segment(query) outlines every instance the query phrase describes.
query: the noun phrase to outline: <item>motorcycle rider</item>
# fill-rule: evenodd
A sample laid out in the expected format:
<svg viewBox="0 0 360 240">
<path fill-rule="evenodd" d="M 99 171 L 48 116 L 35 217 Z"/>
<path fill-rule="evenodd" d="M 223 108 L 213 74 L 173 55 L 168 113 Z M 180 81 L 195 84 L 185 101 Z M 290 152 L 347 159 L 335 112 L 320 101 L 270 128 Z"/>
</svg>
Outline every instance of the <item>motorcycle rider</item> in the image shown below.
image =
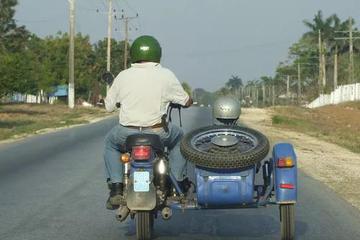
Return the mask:
<svg viewBox="0 0 360 240">
<path fill-rule="evenodd" d="M 123 194 L 123 165 L 120 161 L 120 151 L 124 148 L 125 141 L 128 136 L 139 132 L 157 134 L 168 148 L 170 151 L 170 167 L 177 181 L 183 184 L 185 177 L 186 160 L 182 156 L 180 152 L 180 141 L 183 135 L 183 131 L 178 126 L 168 123 L 168 133 L 164 130 L 161 118 L 165 114 L 170 103 L 174 103 L 179 104 L 185 107 L 189 107 L 192 103 L 192 99 L 185 91 L 173 72 L 161 66 L 160 61 L 162 52 L 160 44 L 154 37 L 145 35 L 136 39 L 133 43 L 130 49 L 130 55 L 132 63 L 130 68 L 123 71 L 118 74 L 109 90 L 105 100 L 105 106 L 107 111 L 111 112 L 117 109 L 117 103 L 121 104 L 119 115 L 119 122 L 107 135 L 105 139 L 105 149 L 104 154 L 105 168 L 105 172 L 110 192 L 106 205 L 107 209 L 116 209 L 119 204 L 119 199 Z"/>
</svg>

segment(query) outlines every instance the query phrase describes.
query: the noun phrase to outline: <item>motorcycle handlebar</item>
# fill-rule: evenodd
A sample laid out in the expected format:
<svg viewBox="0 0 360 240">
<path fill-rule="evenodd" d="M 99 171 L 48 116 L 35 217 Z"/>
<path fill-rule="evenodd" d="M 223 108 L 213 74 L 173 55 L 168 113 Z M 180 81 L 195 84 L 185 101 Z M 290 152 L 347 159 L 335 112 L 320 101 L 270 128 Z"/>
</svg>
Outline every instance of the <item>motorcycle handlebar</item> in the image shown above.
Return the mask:
<svg viewBox="0 0 360 240">
<path fill-rule="evenodd" d="M 178 109 L 179 115 L 179 119 L 180 127 L 182 127 L 181 110 L 181 108 L 186 108 L 188 107 L 178 104 L 174 103 L 170 103 L 167 113 L 165 116 L 165 117 L 167 116 L 168 117 L 168 121 L 171 122 L 172 122 L 172 110 L 174 109 Z"/>
<path fill-rule="evenodd" d="M 175 108 L 180 109 L 185 107 L 179 104 L 174 103 L 170 103 L 169 107 L 171 108 Z"/>
<path fill-rule="evenodd" d="M 179 104 L 174 103 L 170 103 L 169 108 L 177 109 L 186 108 L 186 106 L 183 106 Z M 119 102 L 117 102 L 116 105 L 117 108 L 120 108 L 121 107 L 121 103 Z"/>
</svg>

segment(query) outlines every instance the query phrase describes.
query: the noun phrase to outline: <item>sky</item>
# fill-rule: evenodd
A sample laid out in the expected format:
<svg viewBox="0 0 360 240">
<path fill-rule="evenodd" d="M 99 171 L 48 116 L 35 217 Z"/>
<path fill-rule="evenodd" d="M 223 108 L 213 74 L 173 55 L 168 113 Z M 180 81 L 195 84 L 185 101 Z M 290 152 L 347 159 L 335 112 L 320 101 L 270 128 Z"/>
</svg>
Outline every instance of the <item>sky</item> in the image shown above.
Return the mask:
<svg viewBox="0 0 360 240">
<path fill-rule="evenodd" d="M 131 21 L 130 41 L 143 34 L 152 35 L 158 39 L 162 47 L 163 53 L 161 64 L 174 72 L 180 81 L 186 81 L 194 88 L 200 87 L 212 91 L 219 90 L 232 75 L 240 76 L 244 81 L 257 79 L 264 75 L 273 75 L 279 62 L 286 60 L 289 47 L 299 39 L 307 30 L 302 21 L 306 19 L 311 21 L 318 10 L 322 10 L 325 17 L 335 13 L 343 20 L 351 16 L 355 19 L 357 28 L 360 26 L 360 0 L 207 0 L 178 0 L 174 1 L 164 0 L 113 0 L 114 14 L 120 16 L 123 12 L 128 16 L 134 16 L 138 13 L 139 17 Z M 19 25 L 25 25 L 27 29 L 42 37 L 54 34 L 59 31 L 68 31 L 68 0 L 20 0 L 15 17 Z M 76 0 L 76 31 L 90 36 L 93 43 L 107 36 L 107 0 Z M 124 26 L 122 21 L 114 21 L 113 28 L 113 37 L 120 41 L 124 38 Z"/>
</svg>

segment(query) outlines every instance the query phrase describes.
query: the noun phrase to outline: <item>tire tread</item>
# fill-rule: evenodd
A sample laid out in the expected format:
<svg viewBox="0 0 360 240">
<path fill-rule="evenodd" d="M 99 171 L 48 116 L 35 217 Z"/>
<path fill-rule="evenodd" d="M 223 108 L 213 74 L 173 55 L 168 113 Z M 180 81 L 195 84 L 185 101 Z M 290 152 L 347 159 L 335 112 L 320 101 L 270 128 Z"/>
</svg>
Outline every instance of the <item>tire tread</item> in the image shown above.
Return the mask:
<svg viewBox="0 0 360 240">
<path fill-rule="evenodd" d="M 269 152 L 269 148 L 270 148 L 268 139 L 261 133 L 256 130 L 249 128 L 237 126 L 210 126 L 197 129 L 185 135 L 181 142 L 180 149 L 182 154 L 188 161 L 192 162 L 196 165 L 202 167 L 211 168 L 226 169 L 243 168 L 254 165 L 265 158 Z M 193 148 L 191 144 L 191 141 L 194 136 L 202 132 L 215 129 L 223 129 L 225 128 L 245 132 L 250 134 L 257 138 L 258 143 L 256 147 L 250 150 L 243 153 L 235 152 L 237 153 L 205 153 Z"/>
</svg>

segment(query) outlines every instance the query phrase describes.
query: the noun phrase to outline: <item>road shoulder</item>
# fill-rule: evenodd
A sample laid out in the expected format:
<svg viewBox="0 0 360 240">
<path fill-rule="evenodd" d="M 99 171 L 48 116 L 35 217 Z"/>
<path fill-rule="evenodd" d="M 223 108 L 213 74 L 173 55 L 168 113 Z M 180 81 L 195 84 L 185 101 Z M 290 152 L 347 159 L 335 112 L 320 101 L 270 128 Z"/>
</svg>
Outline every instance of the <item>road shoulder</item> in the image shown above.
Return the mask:
<svg viewBox="0 0 360 240">
<path fill-rule="evenodd" d="M 269 138 L 272 143 L 281 142 L 289 142 L 293 144 L 299 161 L 299 168 L 311 177 L 324 183 L 357 208 L 360 209 L 360 188 L 357 186 L 360 181 L 360 154 L 357 154 L 337 145 L 310 136 L 305 134 L 278 128 L 274 127 L 271 120 L 272 112 L 270 109 L 259 109 L 251 108 L 249 109 L 244 109 L 240 120 L 249 127 L 254 128 L 262 132 Z"/>
<path fill-rule="evenodd" d="M 27 104 L 10 104 L 6 105 L 0 105 L 0 145 L 16 142 L 30 137 L 35 135 L 39 135 L 58 131 L 83 125 L 94 123 L 114 116 L 117 114 L 111 113 L 107 113 L 104 109 L 92 107 L 92 108 L 78 107 L 72 110 L 67 108 L 67 106 L 63 105 Z"/>
</svg>

